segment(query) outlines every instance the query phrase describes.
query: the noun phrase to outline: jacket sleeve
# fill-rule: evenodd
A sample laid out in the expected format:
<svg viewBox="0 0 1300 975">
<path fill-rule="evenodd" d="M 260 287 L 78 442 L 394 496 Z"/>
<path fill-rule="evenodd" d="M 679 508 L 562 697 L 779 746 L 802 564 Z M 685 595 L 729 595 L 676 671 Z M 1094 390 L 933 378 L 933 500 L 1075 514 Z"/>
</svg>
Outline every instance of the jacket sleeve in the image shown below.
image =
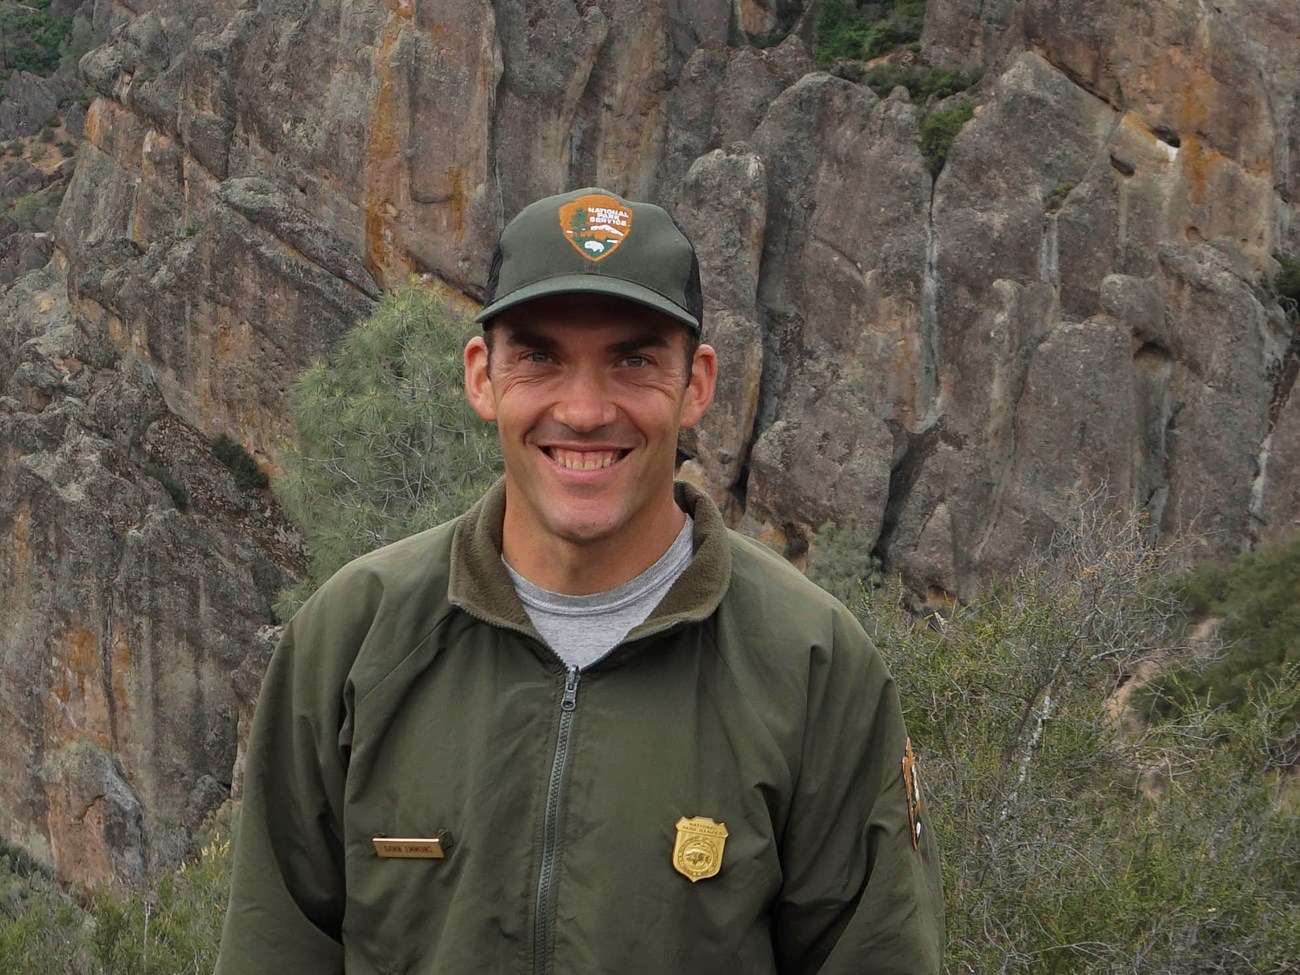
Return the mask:
<svg viewBox="0 0 1300 975">
<path fill-rule="evenodd" d="M 246 759 L 245 791 L 237 826 L 231 891 L 216 970 L 217 975 L 251 975 L 275 971 L 276 975 L 329 975 L 344 972 L 341 929 L 345 900 L 343 868 L 342 817 L 348 711 L 345 705 L 346 660 L 340 660 L 338 633 L 315 613 L 320 600 L 310 601 L 291 622 L 271 659 L 258 703 Z"/>
<path fill-rule="evenodd" d="M 775 942 L 781 975 L 934 975 L 940 971 L 944 929 L 943 902 L 937 852 L 925 805 L 912 808 L 922 824 L 916 845 L 904 773 L 907 736 L 895 686 L 882 659 L 851 615 L 844 609 L 836 617 L 832 645 L 814 647 L 810 664 L 809 697 L 801 765 L 782 841 L 783 888 L 775 912 Z"/>
</svg>

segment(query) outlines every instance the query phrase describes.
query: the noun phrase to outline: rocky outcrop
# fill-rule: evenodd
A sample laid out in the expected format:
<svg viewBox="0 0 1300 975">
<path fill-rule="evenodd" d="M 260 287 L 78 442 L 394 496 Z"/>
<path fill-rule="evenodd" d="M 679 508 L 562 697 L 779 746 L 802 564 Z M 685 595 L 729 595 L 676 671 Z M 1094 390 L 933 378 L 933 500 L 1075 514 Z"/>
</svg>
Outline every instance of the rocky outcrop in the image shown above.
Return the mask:
<svg viewBox="0 0 1300 975">
<path fill-rule="evenodd" d="M 59 87 L 56 82 L 24 71 L 18 71 L 7 80 L 0 91 L 0 139 L 9 139 L 37 134 L 45 126 L 56 120 L 59 106 Z"/>
<path fill-rule="evenodd" d="M 203 437 L 169 413 L 146 362 L 126 359 L 100 336 L 88 337 L 69 317 L 66 280 L 54 264 L 12 286 L 0 307 L 0 446 L 0 651 L 5 677 L 0 694 L 0 728 L 7 743 L 0 764 L 8 788 L 0 808 L 0 833 L 68 876 L 84 880 L 141 878 L 150 865 L 171 862 L 188 848 L 190 834 L 230 793 L 241 709 L 252 710 L 231 682 L 254 648 L 259 620 L 269 619 L 271 602 L 300 566 L 299 545 L 265 498 L 237 490 L 230 472 L 214 461 Z"/>
<path fill-rule="evenodd" d="M 860 85 L 861 69 L 815 70 L 812 8 L 792 0 L 459 2 L 134 2 L 93 5 L 95 23 L 118 25 L 81 68 L 98 93 L 55 230 L 56 260 L 10 290 L 1 375 L 0 602 L 25 622 L 5 637 L 6 686 L 36 689 L 14 699 L 12 773 L 37 798 L 0 800 L 3 833 L 75 876 L 129 876 L 185 839 L 183 827 L 225 794 L 269 642 L 267 596 L 296 563 L 273 513 L 225 484 L 203 446 L 206 435 L 229 433 L 272 470 L 289 429 L 285 393 L 296 370 L 329 350 L 386 286 L 415 272 L 480 298 L 492 244 L 505 219 L 537 195 L 592 183 L 670 205 L 700 247 L 708 337 L 724 362 L 715 410 L 681 441 L 688 468 L 741 528 L 796 550 L 825 522 L 852 522 L 922 598 L 964 595 L 1052 533 L 1080 494 L 1104 493 L 1167 535 L 1194 532 L 1204 552 L 1226 553 L 1288 532 L 1300 515 L 1300 423 L 1297 326 L 1269 291 L 1277 253 L 1300 253 L 1300 12 L 1269 0 L 1231 0 L 1203 7 L 1124 0 L 930 0 L 920 60 L 984 73 L 974 91 L 933 103 Z M 936 178 L 917 141 L 926 119 L 963 101 L 974 108 Z M 192 497 L 184 512 L 144 469 L 162 456 Z M 108 515 L 76 532 L 90 507 Z M 15 275 L 40 257 L 14 258 Z"/>
</svg>

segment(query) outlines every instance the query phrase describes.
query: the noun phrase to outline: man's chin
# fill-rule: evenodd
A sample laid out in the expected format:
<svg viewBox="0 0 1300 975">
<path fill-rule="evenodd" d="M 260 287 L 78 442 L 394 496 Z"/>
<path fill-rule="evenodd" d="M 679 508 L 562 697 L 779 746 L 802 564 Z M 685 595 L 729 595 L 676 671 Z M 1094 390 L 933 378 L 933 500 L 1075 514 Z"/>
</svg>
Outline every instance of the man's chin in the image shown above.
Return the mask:
<svg viewBox="0 0 1300 975">
<path fill-rule="evenodd" d="M 611 512 L 583 511 L 553 512 L 548 529 L 553 536 L 572 545 L 578 546 L 601 543 L 616 535 L 618 530 L 618 522 Z"/>
</svg>

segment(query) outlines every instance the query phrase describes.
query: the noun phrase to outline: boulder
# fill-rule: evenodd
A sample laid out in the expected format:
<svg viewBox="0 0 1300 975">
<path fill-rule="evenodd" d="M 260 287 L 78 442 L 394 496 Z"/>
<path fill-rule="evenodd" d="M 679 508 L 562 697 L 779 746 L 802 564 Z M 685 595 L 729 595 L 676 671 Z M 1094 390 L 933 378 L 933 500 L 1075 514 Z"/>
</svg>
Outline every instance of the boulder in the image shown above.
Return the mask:
<svg viewBox="0 0 1300 975">
<path fill-rule="evenodd" d="M 59 101 L 56 86 L 52 81 L 25 71 L 16 71 L 0 89 L 0 139 L 6 140 L 37 135 L 46 125 L 57 124 Z"/>
</svg>

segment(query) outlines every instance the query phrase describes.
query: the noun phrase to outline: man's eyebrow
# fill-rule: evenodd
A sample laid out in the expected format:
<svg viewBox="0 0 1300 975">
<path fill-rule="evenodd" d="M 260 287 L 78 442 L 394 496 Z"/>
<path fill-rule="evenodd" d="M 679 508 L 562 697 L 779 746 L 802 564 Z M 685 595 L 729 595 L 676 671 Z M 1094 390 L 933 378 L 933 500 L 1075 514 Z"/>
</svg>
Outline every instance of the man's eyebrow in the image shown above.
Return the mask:
<svg viewBox="0 0 1300 975">
<path fill-rule="evenodd" d="M 517 327 L 506 330 L 505 341 L 508 346 L 553 353 L 559 348 L 559 343 L 550 337 L 526 327 Z M 659 331 L 649 330 L 632 338 L 609 344 L 607 348 L 611 354 L 621 355 L 652 348 L 667 348 L 669 343 L 666 337 Z"/>
<path fill-rule="evenodd" d="M 547 352 L 555 352 L 559 344 L 553 339 L 530 329 L 517 327 L 507 329 L 505 337 L 506 344 L 510 346 Z"/>
<path fill-rule="evenodd" d="M 608 350 L 615 354 L 626 354 L 643 349 L 656 348 L 667 348 L 669 343 L 666 337 L 659 331 L 648 331 L 634 338 L 611 344 Z"/>
</svg>

